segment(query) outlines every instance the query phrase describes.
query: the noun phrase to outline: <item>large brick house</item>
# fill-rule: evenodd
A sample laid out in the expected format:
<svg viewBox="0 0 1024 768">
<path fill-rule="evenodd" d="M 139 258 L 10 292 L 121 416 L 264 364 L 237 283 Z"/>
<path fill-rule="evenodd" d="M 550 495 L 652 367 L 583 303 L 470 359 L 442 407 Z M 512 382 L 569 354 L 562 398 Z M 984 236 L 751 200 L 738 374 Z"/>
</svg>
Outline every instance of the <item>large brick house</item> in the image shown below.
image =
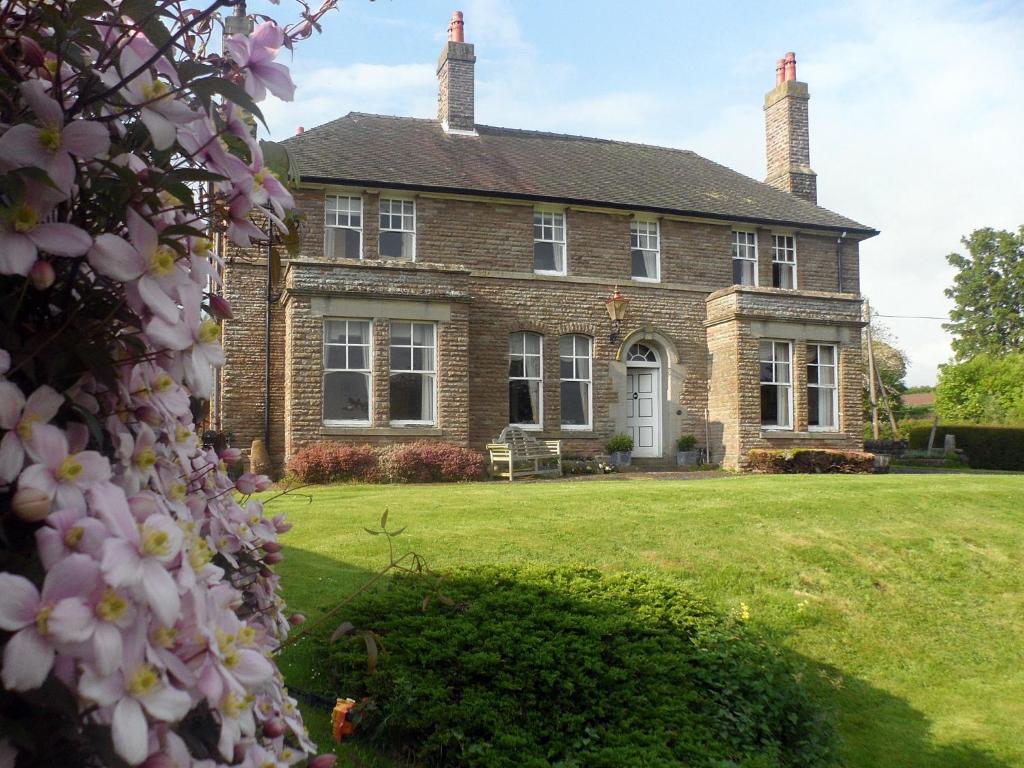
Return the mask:
<svg viewBox="0 0 1024 768">
<path fill-rule="evenodd" d="M 679 435 L 692 432 L 716 463 L 741 467 L 750 448 L 809 446 L 856 448 L 862 445 L 862 375 L 858 245 L 877 231 L 816 205 L 816 177 L 809 164 L 807 86 L 796 79 L 795 56 L 779 61 L 775 87 L 765 96 L 768 172 L 762 183 L 687 151 L 600 139 L 478 125 L 474 113 L 474 47 L 463 41 L 461 15 L 456 14 L 438 64 L 438 118 L 433 120 L 351 113 L 285 141 L 302 180 L 295 197 L 306 217 L 300 254 L 269 270 L 261 251 L 225 254 L 224 290 L 236 313 L 222 331 L 226 358 L 213 405 L 213 422 L 242 445 L 265 436 L 277 466 L 304 445 L 321 440 L 372 442 L 435 439 L 480 448 L 511 423 L 563 441 L 566 454 L 594 455 L 615 432 L 633 435 L 635 458 L 669 458 Z M 606 305 L 617 288 L 628 302 L 627 319 L 614 324 Z"/>
</svg>

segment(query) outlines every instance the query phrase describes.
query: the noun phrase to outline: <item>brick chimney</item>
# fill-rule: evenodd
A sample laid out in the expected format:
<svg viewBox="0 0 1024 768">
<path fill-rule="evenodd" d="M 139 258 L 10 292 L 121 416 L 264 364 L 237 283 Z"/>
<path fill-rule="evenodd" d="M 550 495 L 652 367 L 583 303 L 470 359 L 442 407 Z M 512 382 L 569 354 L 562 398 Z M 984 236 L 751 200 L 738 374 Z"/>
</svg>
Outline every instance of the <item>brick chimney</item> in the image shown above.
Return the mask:
<svg viewBox="0 0 1024 768">
<path fill-rule="evenodd" d="M 767 172 L 766 183 L 816 204 L 817 200 L 816 174 L 810 167 L 808 109 L 809 94 L 807 84 L 796 80 L 796 57 L 791 51 L 776 63 L 776 86 L 766 94 L 764 106 L 766 127 Z"/>
<path fill-rule="evenodd" d="M 438 61 L 437 75 L 439 84 L 438 101 L 438 118 L 446 132 L 475 133 L 474 104 L 474 67 L 475 63 L 474 46 L 464 41 L 464 24 L 462 11 L 455 11 L 452 16 L 448 29 L 448 39 Z"/>
</svg>

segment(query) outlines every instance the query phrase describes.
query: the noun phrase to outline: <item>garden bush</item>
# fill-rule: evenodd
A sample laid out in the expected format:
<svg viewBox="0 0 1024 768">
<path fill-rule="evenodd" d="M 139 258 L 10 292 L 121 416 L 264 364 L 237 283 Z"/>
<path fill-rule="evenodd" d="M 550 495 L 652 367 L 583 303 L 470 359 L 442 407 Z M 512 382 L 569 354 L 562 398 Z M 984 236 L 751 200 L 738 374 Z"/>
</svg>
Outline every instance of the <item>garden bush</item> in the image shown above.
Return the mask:
<svg viewBox="0 0 1024 768">
<path fill-rule="evenodd" d="M 380 475 L 378 455 L 373 446 L 328 442 L 319 442 L 301 448 L 289 461 L 288 472 L 304 483 L 326 483 L 352 480 L 371 481 L 378 479 Z"/>
<path fill-rule="evenodd" d="M 426 482 L 480 480 L 486 475 L 486 460 L 483 454 L 448 443 L 422 441 L 379 447 L 331 442 L 321 442 L 302 447 L 288 463 L 288 473 L 299 481 L 306 483 L 324 483 L 348 481 L 377 482 Z"/>
<path fill-rule="evenodd" d="M 795 473 L 870 473 L 874 471 L 874 455 L 866 452 L 829 449 L 754 449 L 748 452 L 749 468 L 754 471 L 772 474 Z"/>
<path fill-rule="evenodd" d="M 433 599 L 425 606 L 426 584 L 405 576 L 347 606 L 344 620 L 375 630 L 382 651 L 370 673 L 363 638 L 346 637 L 322 648 L 337 695 L 365 698 L 357 713 L 356 737 L 419 766 L 554 766 L 595 768 L 627 766 L 689 766 L 693 768 L 769 768 L 780 766 L 811 768 L 833 764 L 832 724 L 798 681 L 802 673 L 737 618 L 724 618 L 668 580 L 633 573 L 608 576 L 589 568 L 484 567 L 458 571 L 442 581 L 443 602 Z"/>
<path fill-rule="evenodd" d="M 940 425 L 937 429 L 934 443 L 934 447 L 943 448 L 945 435 L 950 434 L 955 436 L 956 447 L 966 453 L 971 467 L 985 469 L 1016 470 L 1024 470 L 1024 427 L 1012 427 L 989 425 L 956 424 L 952 425 Z M 931 427 L 922 425 L 910 428 L 909 439 L 910 447 L 916 449 L 927 448 Z"/>
</svg>

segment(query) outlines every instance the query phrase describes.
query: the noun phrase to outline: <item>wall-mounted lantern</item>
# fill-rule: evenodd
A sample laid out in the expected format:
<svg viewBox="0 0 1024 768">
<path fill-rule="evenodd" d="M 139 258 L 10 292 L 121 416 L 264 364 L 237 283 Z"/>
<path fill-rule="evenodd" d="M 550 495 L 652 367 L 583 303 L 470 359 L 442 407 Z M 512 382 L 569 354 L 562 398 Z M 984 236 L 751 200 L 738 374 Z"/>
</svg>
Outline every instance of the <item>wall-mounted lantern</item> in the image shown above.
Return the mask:
<svg viewBox="0 0 1024 768">
<path fill-rule="evenodd" d="M 616 342 L 621 339 L 621 330 L 622 322 L 628 318 L 629 300 L 623 297 L 620 292 L 618 286 L 615 286 L 613 294 L 611 298 L 605 302 L 605 306 L 612 324 L 612 331 L 609 336 L 609 341 Z"/>
</svg>

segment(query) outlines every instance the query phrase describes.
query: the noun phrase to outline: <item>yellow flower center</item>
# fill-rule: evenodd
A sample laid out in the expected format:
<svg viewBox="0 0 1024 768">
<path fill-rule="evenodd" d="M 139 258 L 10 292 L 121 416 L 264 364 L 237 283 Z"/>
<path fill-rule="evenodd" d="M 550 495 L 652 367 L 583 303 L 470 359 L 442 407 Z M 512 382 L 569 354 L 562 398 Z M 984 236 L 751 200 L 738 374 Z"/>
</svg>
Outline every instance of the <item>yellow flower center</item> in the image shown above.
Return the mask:
<svg viewBox="0 0 1024 768">
<path fill-rule="evenodd" d="M 158 275 L 165 275 L 169 274 L 173 271 L 176 260 L 176 254 L 174 250 L 168 246 L 164 245 L 160 245 L 154 249 L 150 258 L 150 271 Z"/>
<path fill-rule="evenodd" d="M 45 636 L 49 634 L 48 623 L 49 616 L 52 610 L 52 606 L 43 606 L 36 615 L 36 629 L 39 634 Z"/>
<path fill-rule="evenodd" d="M 213 244 L 212 241 L 206 238 L 197 238 L 192 247 L 193 253 L 202 257 L 206 257 L 211 252 Z"/>
<path fill-rule="evenodd" d="M 222 711 L 228 718 L 237 718 L 241 712 L 244 705 L 244 700 L 233 692 L 229 692 L 224 698 L 222 702 Z"/>
<path fill-rule="evenodd" d="M 111 622 L 115 622 L 121 618 L 127 609 L 127 601 L 120 595 L 112 589 L 108 587 L 104 592 L 103 597 L 97 605 L 96 610 L 97 615 L 103 620 Z"/>
<path fill-rule="evenodd" d="M 204 539 L 197 538 L 190 549 L 189 554 L 189 561 L 194 571 L 200 571 L 212 560 L 212 554 L 208 545 Z"/>
<path fill-rule="evenodd" d="M 16 429 L 19 436 L 26 441 L 32 438 L 33 431 L 33 424 L 40 420 L 38 416 L 34 414 L 26 414 L 18 423 Z"/>
<path fill-rule="evenodd" d="M 179 443 L 183 443 L 187 441 L 191 435 L 191 431 L 183 425 L 179 424 L 175 430 L 175 440 Z"/>
<path fill-rule="evenodd" d="M 177 502 L 183 500 L 187 493 L 187 487 L 183 482 L 177 481 L 172 483 L 167 493 L 169 500 Z"/>
<path fill-rule="evenodd" d="M 138 453 L 133 459 L 133 464 L 140 469 L 145 470 L 151 468 L 156 462 L 157 458 L 154 449 L 147 447 Z"/>
<path fill-rule="evenodd" d="M 239 630 L 238 637 L 238 644 L 242 646 L 249 646 L 254 644 L 256 639 L 256 630 L 249 626 L 245 626 Z"/>
<path fill-rule="evenodd" d="M 12 209 L 10 219 L 12 227 L 16 232 L 23 233 L 30 231 L 39 223 L 39 216 L 37 211 L 30 206 L 23 204 Z"/>
<path fill-rule="evenodd" d="M 174 382 L 170 375 L 165 372 L 159 375 L 154 382 L 154 389 L 159 393 L 165 392 L 173 386 Z"/>
<path fill-rule="evenodd" d="M 84 469 L 81 464 L 75 457 L 75 455 L 68 455 L 62 462 L 56 474 L 58 481 L 63 482 L 74 482 Z"/>
<path fill-rule="evenodd" d="M 154 632 L 152 638 L 155 643 L 161 647 L 169 649 L 174 646 L 178 632 L 175 628 L 162 626 Z"/>
<path fill-rule="evenodd" d="M 69 528 L 64 537 L 64 543 L 68 548 L 73 550 L 77 548 L 85 532 L 81 526 L 74 526 Z"/>
<path fill-rule="evenodd" d="M 49 59 L 49 58 L 44 61 L 44 68 L 52 75 L 56 74 L 58 65 L 56 59 Z"/>
<path fill-rule="evenodd" d="M 166 556 L 170 551 L 169 535 L 164 531 L 160 530 L 153 530 L 145 533 L 142 540 L 142 549 L 143 553 L 149 556 Z"/>
<path fill-rule="evenodd" d="M 166 95 L 169 89 L 167 83 L 161 80 L 155 80 L 151 83 L 144 86 L 142 90 L 144 96 L 147 101 L 158 99 Z"/>
<path fill-rule="evenodd" d="M 154 668 L 148 664 L 142 664 L 133 674 L 129 679 L 126 688 L 129 694 L 135 697 L 141 697 L 151 692 L 160 686 L 160 680 Z"/>
<path fill-rule="evenodd" d="M 238 665 L 240 658 L 237 650 L 233 648 L 230 648 L 222 653 L 222 660 L 225 667 L 229 669 L 232 669 Z"/>
<path fill-rule="evenodd" d="M 213 319 L 206 319 L 200 324 L 197 335 L 199 342 L 205 344 L 216 342 L 220 338 L 221 330 L 219 325 Z"/>
<path fill-rule="evenodd" d="M 51 152 L 54 152 L 61 147 L 61 134 L 59 129 L 55 126 L 48 126 L 41 129 L 38 137 L 40 145 L 45 149 Z"/>
</svg>

